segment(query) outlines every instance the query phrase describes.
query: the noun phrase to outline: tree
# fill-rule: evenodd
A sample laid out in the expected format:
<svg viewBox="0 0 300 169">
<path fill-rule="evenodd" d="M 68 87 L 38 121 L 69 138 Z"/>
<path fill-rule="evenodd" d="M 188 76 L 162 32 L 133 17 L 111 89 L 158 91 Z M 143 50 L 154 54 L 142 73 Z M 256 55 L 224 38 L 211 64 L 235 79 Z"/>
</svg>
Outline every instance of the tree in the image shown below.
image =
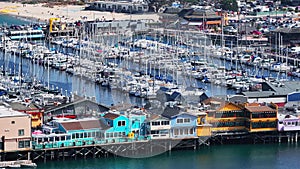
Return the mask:
<svg viewBox="0 0 300 169">
<path fill-rule="evenodd" d="M 220 2 L 221 6 L 223 10 L 225 10 L 237 12 L 238 10 L 238 5 L 236 0 L 223 0 L 221 1 Z"/>
</svg>

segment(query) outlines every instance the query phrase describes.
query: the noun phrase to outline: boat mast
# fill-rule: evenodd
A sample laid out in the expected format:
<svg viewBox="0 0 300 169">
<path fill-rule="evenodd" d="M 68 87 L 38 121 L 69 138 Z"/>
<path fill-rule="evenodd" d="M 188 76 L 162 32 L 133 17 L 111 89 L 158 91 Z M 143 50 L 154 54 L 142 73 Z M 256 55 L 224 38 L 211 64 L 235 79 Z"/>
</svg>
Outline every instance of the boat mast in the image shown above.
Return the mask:
<svg viewBox="0 0 300 169">
<path fill-rule="evenodd" d="M 221 11 L 221 58 L 224 57 L 224 38 L 224 33 L 223 29 L 224 25 L 223 11 Z M 225 57 L 224 59 L 224 64 L 223 62 L 224 65 L 224 69 L 225 67 L 226 61 Z"/>
<path fill-rule="evenodd" d="M 237 42 L 236 47 L 236 64 L 235 62 L 236 73 L 238 70 L 238 66 L 239 52 L 239 33 L 240 19 L 240 12 L 238 7 L 238 23 L 237 30 L 237 34 L 236 39 L 237 37 L 236 42 Z"/>
<path fill-rule="evenodd" d="M 5 36 L 4 38 L 4 48 L 3 61 L 3 76 L 7 75 L 6 74 L 6 70 L 4 69 L 6 69 L 5 65 L 6 59 L 6 49 L 7 51 Z"/>
</svg>

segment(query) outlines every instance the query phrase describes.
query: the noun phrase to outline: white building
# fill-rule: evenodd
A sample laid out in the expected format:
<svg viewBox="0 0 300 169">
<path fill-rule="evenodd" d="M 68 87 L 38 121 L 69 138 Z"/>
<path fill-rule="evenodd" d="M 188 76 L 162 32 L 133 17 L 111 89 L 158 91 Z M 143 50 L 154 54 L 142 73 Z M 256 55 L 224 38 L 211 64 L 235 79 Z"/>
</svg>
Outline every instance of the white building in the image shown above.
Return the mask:
<svg viewBox="0 0 300 169">
<path fill-rule="evenodd" d="M 89 9 L 103 11 L 117 12 L 122 13 L 140 13 L 147 12 L 149 9 L 148 4 L 144 2 L 139 2 L 121 1 L 96 1 L 91 3 L 90 3 L 88 7 L 86 8 Z"/>
</svg>

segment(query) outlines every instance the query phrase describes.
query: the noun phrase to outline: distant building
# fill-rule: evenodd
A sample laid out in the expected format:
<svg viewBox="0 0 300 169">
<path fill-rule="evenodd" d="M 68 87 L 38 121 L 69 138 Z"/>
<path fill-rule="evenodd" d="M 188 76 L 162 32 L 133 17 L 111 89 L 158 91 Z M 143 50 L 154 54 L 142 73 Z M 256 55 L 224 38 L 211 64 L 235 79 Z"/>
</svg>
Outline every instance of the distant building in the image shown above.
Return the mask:
<svg viewBox="0 0 300 169">
<path fill-rule="evenodd" d="M 271 102 L 275 104 L 279 107 L 283 107 L 288 101 L 287 98 L 288 94 L 295 92 L 298 92 L 300 88 L 299 89 L 300 82 L 298 81 L 288 81 L 286 82 L 276 82 L 278 83 L 264 82 L 262 84 L 262 91 L 252 91 L 242 92 L 242 96 L 243 95 L 248 98 L 248 102 L 251 103 L 269 103 Z"/>
<path fill-rule="evenodd" d="M 281 42 L 278 41 L 279 37 L 282 37 L 282 45 L 299 45 L 300 43 L 300 38 L 299 40 L 300 32 L 300 28 L 298 27 L 291 28 L 287 27 L 283 27 L 285 28 L 278 28 L 272 31 L 272 34 L 270 42 L 274 45 L 281 43 Z"/>
<path fill-rule="evenodd" d="M 28 102 L 28 104 L 26 105 L 16 102 L 12 102 L 14 103 L 10 103 L 11 108 L 14 110 L 28 114 L 31 116 L 31 127 L 34 128 L 41 127 L 43 123 L 44 113 L 44 109 L 41 107 L 40 107 Z"/>
<path fill-rule="evenodd" d="M 204 9 L 194 8 L 196 9 L 192 9 L 183 16 L 183 18 L 187 20 L 187 22 L 188 20 L 190 25 L 197 25 L 204 29 L 208 28 L 212 28 L 215 26 L 220 26 L 222 23 L 222 18 L 224 19 L 223 24 L 227 26 L 228 22 L 227 14 L 224 16 L 223 17 L 221 12 L 217 12 L 211 9 Z"/>
<path fill-rule="evenodd" d="M 123 1 L 97 1 L 90 3 L 88 7 L 85 9 L 90 10 L 94 10 L 105 11 L 123 13 L 141 13 L 148 12 L 149 8 L 147 3 L 141 2 Z"/>
<path fill-rule="evenodd" d="M 145 31 L 149 29 L 149 28 L 146 23 L 146 22 L 150 22 L 150 20 L 136 21 L 138 20 L 105 20 L 105 18 L 99 18 L 101 19 L 96 19 L 96 21 L 88 21 L 86 25 L 88 30 L 95 33 L 100 32 L 103 34 L 103 32 L 111 33 L 116 32 L 127 30 L 135 31 L 137 32 L 141 31 Z"/>
<path fill-rule="evenodd" d="M 86 99 L 75 95 L 72 100 L 71 102 L 65 103 L 55 106 L 56 105 L 46 107 L 44 114 L 44 120 L 46 121 L 48 121 L 52 118 L 50 117 L 61 116 L 72 115 L 80 117 L 89 117 L 94 116 L 99 112 L 103 112 L 108 110 L 108 108 L 95 102 L 96 101 Z"/>
<path fill-rule="evenodd" d="M 173 24 L 178 21 L 177 17 L 181 17 L 184 21 L 180 21 L 181 26 L 185 25 L 188 26 L 196 26 L 200 28 L 201 29 L 208 29 L 213 28 L 216 26 L 221 26 L 222 22 L 222 18 L 224 19 L 223 23 L 224 25 L 228 25 L 228 20 L 227 13 L 223 13 L 220 11 L 216 11 L 213 9 L 200 6 L 194 6 L 190 8 L 182 8 L 168 7 L 164 9 L 163 14 L 160 15 L 160 20 L 166 22 L 170 24 L 173 22 Z M 171 19 L 171 23 L 169 20 L 167 19 Z"/>
<path fill-rule="evenodd" d="M 4 106 L 0 106 L 0 152 L 4 152 L 15 151 L 30 149 L 31 147 L 31 119 L 30 115 L 21 112 L 15 111 L 10 108 Z"/>
</svg>

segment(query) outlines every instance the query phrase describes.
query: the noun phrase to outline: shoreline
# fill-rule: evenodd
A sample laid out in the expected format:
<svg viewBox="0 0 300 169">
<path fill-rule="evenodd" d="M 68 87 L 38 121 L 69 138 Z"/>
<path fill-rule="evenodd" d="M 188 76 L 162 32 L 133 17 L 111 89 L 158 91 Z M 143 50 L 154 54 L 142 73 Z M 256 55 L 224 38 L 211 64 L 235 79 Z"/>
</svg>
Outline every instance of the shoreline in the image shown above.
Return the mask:
<svg viewBox="0 0 300 169">
<path fill-rule="evenodd" d="M 6 13 L 2 14 L 4 13 L 1 14 L 0 12 L 0 15 L 5 16 L 9 16 L 23 21 L 28 22 L 31 24 L 44 24 L 48 22 L 46 21 L 40 21 L 36 18 L 32 17 L 21 16 L 13 14 Z"/>
<path fill-rule="evenodd" d="M 141 20 L 145 19 L 151 20 L 155 22 L 159 21 L 159 15 L 155 13 L 135 14 L 129 14 L 108 12 L 85 10 L 83 5 L 68 5 L 63 6 L 61 5 L 52 7 L 54 8 L 45 7 L 43 3 L 37 4 L 31 5 L 33 4 L 26 4 L 6 2 L 0 2 L 0 14 L 5 14 L 17 17 L 26 18 L 24 19 L 32 20 L 32 19 L 38 22 L 47 23 L 50 18 L 60 18 L 62 22 L 73 22 L 81 20 L 82 21 L 90 21 L 98 19 L 113 20 L 124 20 L 128 19 L 135 20 Z"/>
</svg>

